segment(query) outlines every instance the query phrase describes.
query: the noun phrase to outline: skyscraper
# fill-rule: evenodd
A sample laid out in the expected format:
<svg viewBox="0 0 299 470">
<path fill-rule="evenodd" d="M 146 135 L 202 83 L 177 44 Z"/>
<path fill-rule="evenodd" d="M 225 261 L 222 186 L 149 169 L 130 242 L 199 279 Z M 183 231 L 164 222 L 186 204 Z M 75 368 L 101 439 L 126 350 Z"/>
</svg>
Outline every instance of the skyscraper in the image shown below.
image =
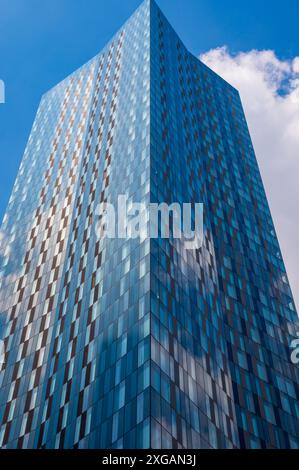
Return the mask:
<svg viewBox="0 0 299 470">
<path fill-rule="evenodd" d="M 297 315 L 238 92 L 191 54 L 187 50 L 154 2 L 146 0 L 98 55 L 47 93 L 42 98 L 1 229 L 1 252 L 0 337 L 4 351 L 0 375 L 0 446 L 8 448 L 294 448 L 299 446 L 298 368 L 290 360 L 290 343 L 299 329 Z M 116 205 L 119 194 L 127 195 L 129 207 L 135 201 L 145 203 L 204 202 L 204 241 L 200 249 L 187 250 L 182 240 L 170 238 L 100 238 L 95 228 L 99 218 L 97 207 L 102 201 Z"/>
</svg>

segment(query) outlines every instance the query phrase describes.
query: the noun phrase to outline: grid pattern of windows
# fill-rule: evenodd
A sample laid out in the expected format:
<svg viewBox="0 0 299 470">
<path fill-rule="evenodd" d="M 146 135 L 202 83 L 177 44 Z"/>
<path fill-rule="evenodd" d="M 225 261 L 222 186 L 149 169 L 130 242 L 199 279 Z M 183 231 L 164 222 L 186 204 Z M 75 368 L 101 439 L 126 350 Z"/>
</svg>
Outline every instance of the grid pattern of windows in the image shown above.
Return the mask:
<svg viewBox="0 0 299 470">
<path fill-rule="evenodd" d="M 204 242 L 201 250 L 185 250 L 183 240 L 151 239 L 151 447 L 216 448 L 297 448 L 299 444 L 298 406 L 299 390 L 299 370 L 291 363 L 289 346 L 298 329 L 298 319 L 256 160 L 238 92 L 188 52 L 157 6 L 153 1 L 151 16 L 151 200 L 155 202 L 204 202 Z"/>
<path fill-rule="evenodd" d="M 150 323 L 150 276 L 149 271 L 150 245 L 148 240 L 102 239 L 97 237 L 95 228 L 98 221 L 96 207 L 101 202 L 116 203 L 118 194 L 126 194 L 128 200 L 149 201 L 150 101 L 150 66 L 149 5 L 146 1 L 100 54 L 45 95 L 41 102 L 2 227 L 7 255 L 1 262 L 1 338 L 5 342 L 6 359 L 1 372 L 0 417 L 0 446 L 15 448 L 38 448 L 149 447 Z"/>
<path fill-rule="evenodd" d="M 298 369 L 290 363 L 289 345 L 298 328 L 298 320 L 238 92 L 189 53 L 154 2 L 146 0 L 98 55 L 43 96 L 36 117 L 0 232 L 0 339 L 4 341 L 5 359 L 0 371 L 0 446 L 6 448 L 178 448 L 299 447 Z M 126 194 L 129 207 L 132 202 L 204 202 L 204 243 L 199 250 L 187 250 L 179 239 L 110 239 L 98 237 L 95 228 L 98 224 L 97 205 L 102 202 L 116 203 L 119 194 Z"/>
</svg>

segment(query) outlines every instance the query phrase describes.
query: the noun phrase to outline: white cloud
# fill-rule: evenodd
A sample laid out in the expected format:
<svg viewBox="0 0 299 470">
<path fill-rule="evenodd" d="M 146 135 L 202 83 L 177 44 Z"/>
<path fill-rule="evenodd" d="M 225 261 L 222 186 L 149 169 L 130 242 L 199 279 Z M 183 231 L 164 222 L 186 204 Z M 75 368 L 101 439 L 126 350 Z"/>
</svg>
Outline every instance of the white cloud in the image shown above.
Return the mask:
<svg viewBox="0 0 299 470">
<path fill-rule="evenodd" d="M 278 59 L 274 51 L 269 50 L 242 52 L 235 54 L 230 53 L 226 46 L 208 51 L 200 56 L 201 60 L 239 90 L 263 179 L 282 250 L 295 300 L 299 307 L 299 244 L 298 240 L 299 226 L 298 206 L 299 202 L 299 57 L 287 61 Z"/>
</svg>

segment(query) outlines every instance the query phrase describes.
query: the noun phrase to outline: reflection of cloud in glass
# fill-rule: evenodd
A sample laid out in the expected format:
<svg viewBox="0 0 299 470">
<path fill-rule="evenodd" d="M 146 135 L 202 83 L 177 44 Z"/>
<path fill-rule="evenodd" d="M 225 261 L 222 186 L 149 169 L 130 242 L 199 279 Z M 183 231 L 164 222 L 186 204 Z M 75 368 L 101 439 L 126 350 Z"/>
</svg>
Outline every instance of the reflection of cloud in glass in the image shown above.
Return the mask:
<svg viewBox="0 0 299 470">
<path fill-rule="evenodd" d="M 5 346 L 4 341 L 0 339 L 0 369 L 3 364 L 4 366 L 5 360 Z"/>
</svg>

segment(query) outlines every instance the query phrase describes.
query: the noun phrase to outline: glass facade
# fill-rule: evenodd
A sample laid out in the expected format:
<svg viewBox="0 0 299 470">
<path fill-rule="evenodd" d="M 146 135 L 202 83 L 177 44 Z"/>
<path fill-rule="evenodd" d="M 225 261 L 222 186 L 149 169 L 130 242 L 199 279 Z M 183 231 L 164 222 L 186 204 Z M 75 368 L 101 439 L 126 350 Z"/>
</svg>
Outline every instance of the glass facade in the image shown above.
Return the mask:
<svg viewBox="0 0 299 470">
<path fill-rule="evenodd" d="M 299 446 L 298 368 L 291 363 L 289 346 L 298 329 L 298 319 L 238 92 L 188 52 L 153 0 L 146 0 L 100 53 L 93 59 L 43 96 L 37 114 L 1 228 L 0 303 L 0 335 L 5 353 L 0 373 L 0 446 L 6 448 L 294 448 Z M 118 194 L 126 194 L 129 206 L 135 202 L 204 202 L 204 243 L 200 249 L 186 250 L 182 240 L 170 238 L 142 239 L 103 238 L 96 235 L 97 205 L 102 202 L 117 204 Z"/>
</svg>

